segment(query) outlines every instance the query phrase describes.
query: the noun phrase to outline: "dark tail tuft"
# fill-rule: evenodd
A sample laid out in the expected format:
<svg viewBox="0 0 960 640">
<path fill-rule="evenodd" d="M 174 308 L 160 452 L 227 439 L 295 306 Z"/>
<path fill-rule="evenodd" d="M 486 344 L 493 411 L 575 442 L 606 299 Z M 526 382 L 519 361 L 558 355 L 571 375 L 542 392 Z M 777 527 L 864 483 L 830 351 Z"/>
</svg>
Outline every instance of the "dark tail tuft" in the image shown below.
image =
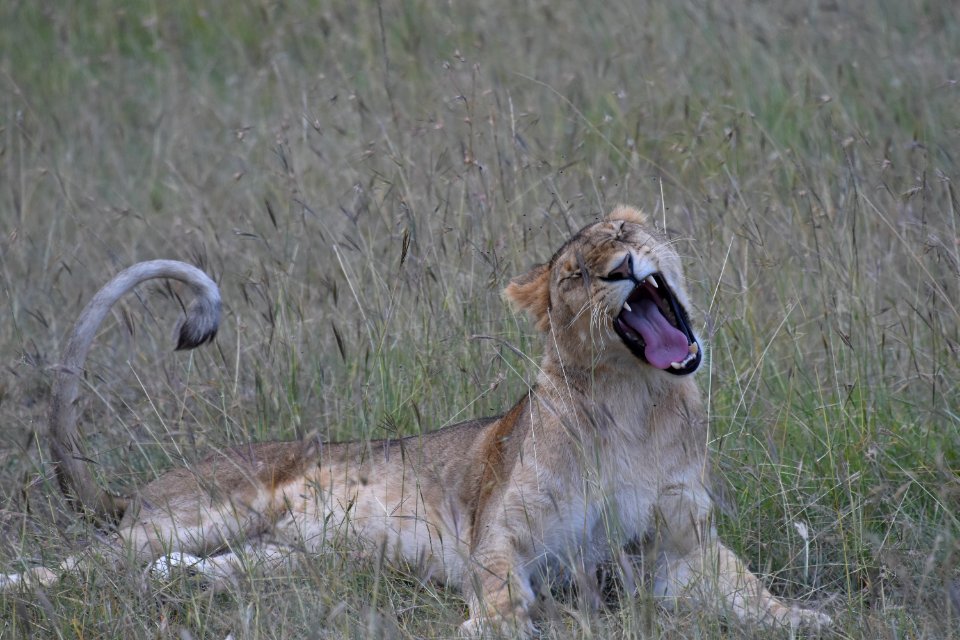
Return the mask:
<svg viewBox="0 0 960 640">
<path fill-rule="evenodd" d="M 176 350 L 189 350 L 210 342 L 215 337 L 219 326 L 221 311 L 221 304 L 219 300 L 211 300 L 203 298 L 197 298 L 189 307 L 185 317 L 181 322 L 178 328 L 178 334 Z"/>
</svg>

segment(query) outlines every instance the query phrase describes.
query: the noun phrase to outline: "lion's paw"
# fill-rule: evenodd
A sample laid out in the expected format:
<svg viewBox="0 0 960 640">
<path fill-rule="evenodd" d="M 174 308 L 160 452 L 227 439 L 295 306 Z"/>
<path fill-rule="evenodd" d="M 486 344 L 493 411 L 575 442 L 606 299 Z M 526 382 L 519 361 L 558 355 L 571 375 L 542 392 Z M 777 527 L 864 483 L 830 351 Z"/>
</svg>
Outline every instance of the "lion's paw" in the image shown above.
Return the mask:
<svg viewBox="0 0 960 640">
<path fill-rule="evenodd" d="M 7 574 L 5 575 L 0 575 L 0 592 L 4 592 L 11 591 L 17 588 L 25 582 L 23 574 Z"/>
<path fill-rule="evenodd" d="M 506 618 L 499 616 L 484 618 L 472 617 L 460 625 L 459 631 L 461 637 L 474 639 L 479 638 L 528 638 L 536 636 L 536 628 L 529 619 Z"/>
<path fill-rule="evenodd" d="M 204 559 L 193 555 L 181 552 L 172 552 L 155 560 L 151 565 L 149 570 L 150 574 L 155 580 L 170 581 L 177 575 L 184 575 L 192 577 L 203 573 Z"/>
<path fill-rule="evenodd" d="M 793 628 L 801 628 L 819 631 L 831 627 L 833 622 L 832 618 L 827 614 L 811 609 L 794 606 L 791 609 L 788 617 L 789 625 Z"/>
<path fill-rule="evenodd" d="M 484 626 L 482 620 L 478 618 L 470 618 L 461 624 L 459 628 L 460 636 L 464 638 L 480 638 L 483 636 Z"/>
</svg>

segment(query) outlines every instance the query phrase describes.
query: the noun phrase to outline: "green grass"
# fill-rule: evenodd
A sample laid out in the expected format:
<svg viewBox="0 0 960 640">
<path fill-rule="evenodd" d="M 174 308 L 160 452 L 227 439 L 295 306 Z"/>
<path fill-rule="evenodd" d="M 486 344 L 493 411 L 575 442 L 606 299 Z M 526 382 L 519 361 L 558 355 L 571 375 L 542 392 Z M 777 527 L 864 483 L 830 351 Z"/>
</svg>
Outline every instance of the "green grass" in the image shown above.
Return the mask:
<svg viewBox="0 0 960 640">
<path fill-rule="evenodd" d="M 498 294 L 508 278 L 549 255 L 571 232 L 620 202 L 643 206 L 678 239 L 711 358 L 699 379 L 707 397 L 722 510 L 720 533 L 783 596 L 815 599 L 836 617 L 841 638 L 939 638 L 960 636 L 960 220 L 956 184 L 960 176 L 960 16 L 950 1 L 724 3 L 428 2 L 221 3 L 113 1 L 64 4 L 15 0 L 0 3 L 0 352 L 0 569 L 59 559 L 93 534 L 64 507 L 52 481 L 43 433 L 51 369 L 68 328 L 95 289 L 123 265 L 159 256 L 203 264 L 221 283 L 227 310 L 216 344 L 188 354 L 170 352 L 177 306 L 162 285 L 128 299 L 104 328 L 89 362 L 82 416 L 105 483 L 125 490 L 215 447 L 254 439 L 291 438 L 315 428 L 336 439 L 410 433 L 504 410 L 521 393 L 531 368 L 507 343 L 536 358 L 540 347 L 529 323 L 507 311 Z M 345 547 L 276 579 L 257 574 L 225 596 L 98 571 L 38 593 L 0 596 L 0 637 L 431 637 L 452 635 L 466 610 L 454 593 L 418 582 L 405 572 L 357 562 Z M 752 633 L 705 617 L 658 612 L 644 592 L 591 615 L 561 596 L 544 626 L 545 637 L 711 638 Z"/>
</svg>

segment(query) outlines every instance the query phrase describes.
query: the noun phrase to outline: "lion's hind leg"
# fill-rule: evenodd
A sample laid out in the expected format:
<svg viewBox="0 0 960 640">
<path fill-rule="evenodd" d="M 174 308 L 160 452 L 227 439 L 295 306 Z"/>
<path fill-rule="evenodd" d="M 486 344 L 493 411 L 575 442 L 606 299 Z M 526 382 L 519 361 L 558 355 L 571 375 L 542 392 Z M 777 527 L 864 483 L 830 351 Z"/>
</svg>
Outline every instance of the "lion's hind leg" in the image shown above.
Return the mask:
<svg viewBox="0 0 960 640">
<path fill-rule="evenodd" d="M 56 583 L 64 576 L 81 572 L 105 566 L 116 569 L 123 565 L 126 557 L 122 550 L 122 545 L 119 536 L 113 535 L 104 542 L 98 543 L 64 559 L 53 568 L 43 566 L 33 567 L 19 573 L 0 574 L 0 592 L 6 592 L 15 590 L 19 588 L 31 588 L 46 587 Z"/>
<path fill-rule="evenodd" d="M 21 573 L 4 574 L 0 574 L 0 592 L 6 592 L 15 590 L 21 586 L 30 587 L 42 587 L 51 585 L 58 581 L 61 574 L 43 566 L 31 568 Z"/>
</svg>

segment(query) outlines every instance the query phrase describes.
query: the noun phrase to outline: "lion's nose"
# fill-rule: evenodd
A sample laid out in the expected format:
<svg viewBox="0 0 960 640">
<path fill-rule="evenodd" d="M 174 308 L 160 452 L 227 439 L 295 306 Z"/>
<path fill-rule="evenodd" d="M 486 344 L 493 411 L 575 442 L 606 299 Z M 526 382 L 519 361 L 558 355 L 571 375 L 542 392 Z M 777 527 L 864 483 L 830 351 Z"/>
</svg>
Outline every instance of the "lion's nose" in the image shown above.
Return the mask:
<svg viewBox="0 0 960 640">
<path fill-rule="evenodd" d="M 633 274 L 632 269 L 632 262 L 631 255 L 628 253 L 620 264 L 607 274 L 606 279 L 611 280 L 632 279 Z"/>
</svg>

